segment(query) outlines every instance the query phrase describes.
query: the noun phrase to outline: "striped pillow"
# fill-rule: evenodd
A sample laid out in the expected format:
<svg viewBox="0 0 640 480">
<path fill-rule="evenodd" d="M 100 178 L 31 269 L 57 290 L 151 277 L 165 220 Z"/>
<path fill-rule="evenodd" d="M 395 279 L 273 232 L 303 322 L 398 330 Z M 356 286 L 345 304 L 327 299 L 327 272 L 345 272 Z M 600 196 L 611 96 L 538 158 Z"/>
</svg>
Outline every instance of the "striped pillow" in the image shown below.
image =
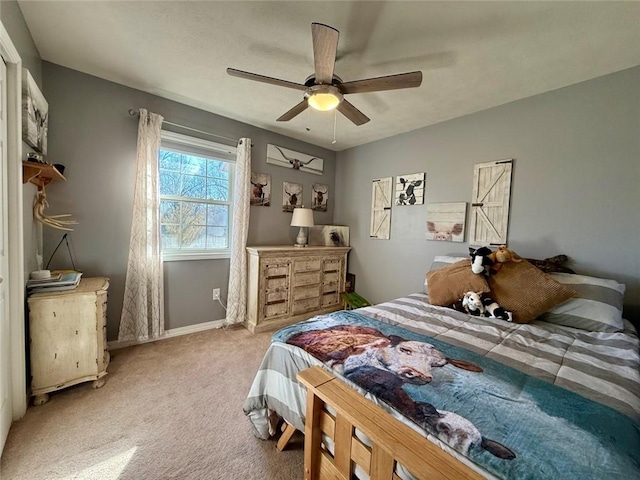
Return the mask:
<svg viewBox="0 0 640 480">
<path fill-rule="evenodd" d="M 575 290 L 581 296 L 577 298 L 572 298 L 558 305 L 537 318 L 548 322 L 589 331 L 614 333 L 623 331 L 625 327 L 622 317 L 623 301 L 625 285 L 610 279 L 604 279 L 577 274 L 551 273 L 551 277 Z"/>
</svg>

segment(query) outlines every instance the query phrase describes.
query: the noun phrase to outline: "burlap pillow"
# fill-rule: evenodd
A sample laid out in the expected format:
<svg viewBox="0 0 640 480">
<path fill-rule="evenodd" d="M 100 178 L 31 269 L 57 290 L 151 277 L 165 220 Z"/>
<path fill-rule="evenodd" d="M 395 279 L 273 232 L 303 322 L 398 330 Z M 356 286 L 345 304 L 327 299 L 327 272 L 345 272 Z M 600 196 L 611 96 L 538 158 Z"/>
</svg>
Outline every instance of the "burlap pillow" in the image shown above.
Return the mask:
<svg viewBox="0 0 640 480">
<path fill-rule="evenodd" d="M 490 289 L 490 295 L 500 306 L 513 313 L 513 321 L 517 323 L 529 323 L 548 310 L 572 297 L 578 296 L 574 290 L 558 282 L 525 260 L 517 263 L 512 262 L 504 263 L 497 274 L 489 276 L 488 282 Z"/>
<path fill-rule="evenodd" d="M 471 269 L 471 259 L 465 259 L 432 271 L 427 272 L 427 286 L 429 298 L 429 302 L 434 305 L 445 306 L 450 306 L 458 300 L 462 298 L 466 292 L 471 291 L 488 293 L 489 289 L 486 279 L 483 275 L 474 274 Z"/>
</svg>

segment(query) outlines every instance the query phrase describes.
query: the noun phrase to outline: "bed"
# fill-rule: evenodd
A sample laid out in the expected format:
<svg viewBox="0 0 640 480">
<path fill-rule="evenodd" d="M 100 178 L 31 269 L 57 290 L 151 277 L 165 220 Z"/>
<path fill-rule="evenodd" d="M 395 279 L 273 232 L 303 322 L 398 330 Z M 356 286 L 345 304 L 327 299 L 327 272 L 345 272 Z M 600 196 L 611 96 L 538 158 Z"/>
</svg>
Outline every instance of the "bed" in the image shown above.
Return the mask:
<svg viewBox="0 0 640 480">
<path fill-rule="evenodd" d="M 622 318 L 621 304 L 624 287 L 611 280 L 568 274 L 543 274 L 557 283 L 570 286 L 580 297 L 564 300 L 529 323 L 515 323 L 496 318 L 480 318 L 432 303 L 428 293 L 417 293 L 373 306 L 316 317 L 276 331 L 243 407 L 259 438 L 265 439 L 275 435 L 280 418 L 299 431 L 305 431 L 306 390 L 297 382 L 296 375 L 312 366 L 320 366 L 483 477 L 509 479 L 542 478 L 640 478 L 640 361 L 638 336 L 633 326 Z M 431 272 L 462 261 L 458 258 L 436 256 Z M 400 478 L 413 478 L 400 466 L 397 473 Z M 406 359 L 408 355 L 417 362 L 416 366 Z"/>
</svg>

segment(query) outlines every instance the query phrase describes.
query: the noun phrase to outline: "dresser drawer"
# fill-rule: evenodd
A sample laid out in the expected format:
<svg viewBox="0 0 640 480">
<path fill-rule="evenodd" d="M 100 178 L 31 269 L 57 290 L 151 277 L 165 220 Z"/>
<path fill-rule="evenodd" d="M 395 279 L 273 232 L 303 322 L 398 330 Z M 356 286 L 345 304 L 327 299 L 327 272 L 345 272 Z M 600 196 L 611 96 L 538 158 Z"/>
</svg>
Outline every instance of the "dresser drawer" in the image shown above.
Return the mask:
<svg viewBox="0 0 640 480">
<path fill-rule="evenodd" d="M 321 294 L 320 285 L 316 284 L 314 285 L 299 287 L 294 288 L 293 293 L 293 300 L 302 300 L 310 298 L 318 298 Z"/>
<path fill-rule="evenodd" d="M 309 258 L 295 260 L 294 265 L 294 272 L 300 272 L 317 271 L 321 270 L 321 257 L 311 257 Z"/>
<path fill-rule="evenodd" d="M 269 303 L 265 304 L 264 311 L 264 316 L 265 320 L 270 319 L 275 317 L 284 316 L 289 314 L 289 305 L 288 301 L 276 301 L 273 303 Z"/>
<path fill-rule="evenodd" d="M 340 299 L 338 292 L 334 293 L 323 294 L 322 297 L 322 307 L 326 306 L 335 305 L 339 303 Z"/>
<path fill-rule="evenodd" d="M 267 304 L 272 303 L 284 301 L 288 299 L 289 292 L 288 288 L 280 288 L 269 291 L 267 291 L 265 297 L 265 301 Z"/>
<path fill-rule="evenodd" d="M 337 291 L 339 284 L 339 277 L 338 272 L 333 272 L 329 273 L 325 273 L 323 277 L 323 293 Z"/>
<path fill-rule="evenodd" d="M 315 272 L 296 273 L 293 280 L 293 286 L 296 287 L 316 284 L 320 284 L 321 278 L 321 271 L 313 271 Z"/>
<path fill-rule="evenodd" d="M 267 292 L 284 290 L 288 289 L 289 283 L 289 277 L 285 276 L 279 276 L 275 277 L 266 278 L 265 283 L 265 288 Z"/>
<path fill-rule="evenodd" d="M 326 272 L 339 272 L 341 269 L 341 263 L 342 263 L 340 259 L 325 259 L 324 263 L 323 264 L 323 271 Z"/>
<path fill-rule="evenodd" d="M 277 277 L 288 276 L 289 274 L 290 264 L 286 262 L 284 263 L 270 263 L 264 265 L 264 274 L 265 278 Z"/>
<path fill-rule="evenodd" d="M 302 300 L 294 301 L 293 304 L 293 313 L 295 314 L 318 309 L 320 306 L 320 297 L 316 297 L 314 298 L 310 298 Z"/>
</svg>

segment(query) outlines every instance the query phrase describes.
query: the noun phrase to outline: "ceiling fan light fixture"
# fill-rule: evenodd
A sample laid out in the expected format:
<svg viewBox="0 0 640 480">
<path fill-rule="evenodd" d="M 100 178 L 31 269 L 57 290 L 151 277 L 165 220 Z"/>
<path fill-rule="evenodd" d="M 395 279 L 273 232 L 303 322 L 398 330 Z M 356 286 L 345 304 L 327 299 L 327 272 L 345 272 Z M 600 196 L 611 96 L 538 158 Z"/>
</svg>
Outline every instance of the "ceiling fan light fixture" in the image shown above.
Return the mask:
<svg viewBox="0 0 640 480">
<path fill-rule="evenodd" d="M 321 84 L 309 87 L 306 94 L 308 105 L 313 108 L 320 111 L 329 111 L 335 109 L 343 99 L 343 96 L 339 89 L 334 86 Z"/>
</svg>

